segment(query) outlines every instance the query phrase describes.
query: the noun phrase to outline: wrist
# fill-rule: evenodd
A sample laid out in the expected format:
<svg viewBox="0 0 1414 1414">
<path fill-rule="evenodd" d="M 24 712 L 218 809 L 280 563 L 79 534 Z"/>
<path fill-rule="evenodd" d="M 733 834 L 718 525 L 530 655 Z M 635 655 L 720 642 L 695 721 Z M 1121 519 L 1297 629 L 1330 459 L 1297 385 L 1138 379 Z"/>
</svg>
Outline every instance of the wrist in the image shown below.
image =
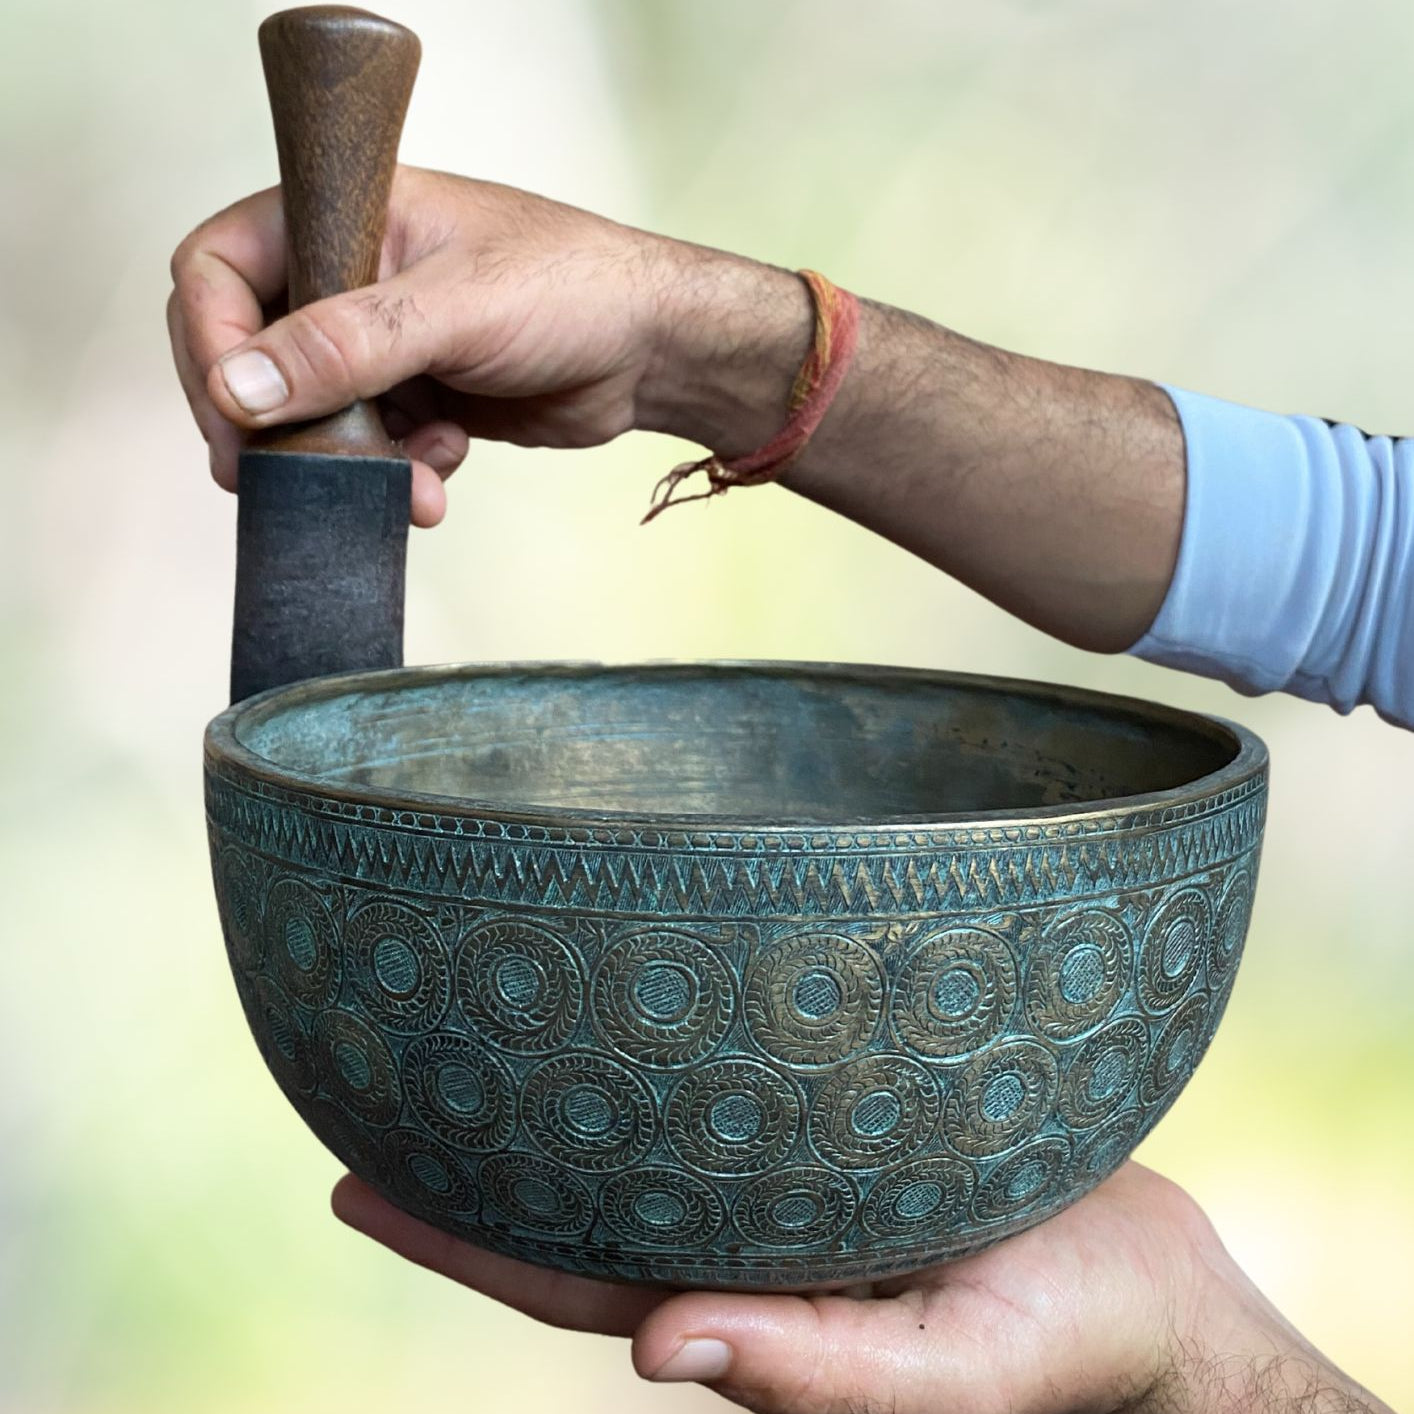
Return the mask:
<svg viewBox="0 0 1414 1414">
<path fill-rule="evenodd" d="M 1143 1407 L 1169 1414 L 1244 1414 L 1248 1411 L 1304 1411 L 1308 1414 L 1392 1414 L 1385 1405 L 1337 1368 L 1286 1321 L 1222 1249 L 1206 1268 L 1191 1321 L 1176 1320 L 1168 1345 L 1166 1369 L 1147 1394 Z"/>
<path fill-rule="evenodd" d="M 667 241 L 650 317 L 648 355 L 635 398 L 635 426 L 695 441 L 728 460 L 762 445 L 778 432 L 788 416 L 788 398 L 793 381 L 809 349 L 815 323 L 811 299 L 802 279 L 789 271 L 703 248 Z"/>
<path fill-rule="evenodd" d="M 1193 1349 L 1186 1352 L 1182 1368 L 1151 1386 L 1138 1408 L 1158 1414 L 1279 1414 L 1390 1414 L 1389 1407 L 1337 1370 L 1309 1346 L 1240 1353 Z"/>
</svg>

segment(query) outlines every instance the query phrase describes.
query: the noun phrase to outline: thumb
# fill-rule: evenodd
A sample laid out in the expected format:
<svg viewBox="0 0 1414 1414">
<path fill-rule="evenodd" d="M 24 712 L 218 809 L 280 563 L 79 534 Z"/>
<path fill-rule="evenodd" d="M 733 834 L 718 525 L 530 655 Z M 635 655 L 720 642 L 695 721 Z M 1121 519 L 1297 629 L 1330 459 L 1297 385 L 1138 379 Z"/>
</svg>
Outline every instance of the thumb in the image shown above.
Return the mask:
<svg viewBox="0 0 1414 1414">
<path fill-rule="evenodd" d="M 373 397 L 427 370 L 434 362 L 436 331 L 418 308 L 415 276 L 406 271 L 385 281 L 307 305 L 278 320 L 223 355 L 209 370 L 207 394 L 224 416 L 241 426 L 255 428 L 334 413 L 356 399 Z"/>
<path fill-rule="evenodd" d="M 729 1295 L 693 1293 L 668 1299 L 648 1316 L 634 1336 L 633 1361 L 640 1376 L 657 1382 L 696 1381 L 760 1414 L 837 1414 L 881 1407 L 902 1414 L 932 1414 L 940 1400 L 964 1393 L 938 1348 L 938 1338 L 914 1308 L 898 1301 L 855 1300 L 845 1296 Z"/>
</svg>

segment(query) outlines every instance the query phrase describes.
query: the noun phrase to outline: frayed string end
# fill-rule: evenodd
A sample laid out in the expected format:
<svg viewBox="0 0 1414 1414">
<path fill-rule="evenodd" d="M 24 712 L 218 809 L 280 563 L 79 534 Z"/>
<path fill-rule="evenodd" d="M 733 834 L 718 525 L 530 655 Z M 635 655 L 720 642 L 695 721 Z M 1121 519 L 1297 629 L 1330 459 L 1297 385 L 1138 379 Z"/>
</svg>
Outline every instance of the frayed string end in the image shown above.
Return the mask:
<svg viewBox="0 0 1414 1414">
<path fill-rule="evenodd" d="M 800 455 L 833 402 L 853 358 L 858 342 L 859 306 L 856 296 L 839 289 L 815 271 L 799 271 L 810 292 L 815 310 L 815 326 L 811 349 L 794 381 L 789 400 L 790 418 L 776 437 L 755 452 L 725 462 L 715 454 L 679 465 L 658 481 L 642 525 L 651 522 L 668 507 L 712 498 L 736 486 L 760 485 L 777 480 Z M 699 472 L 707 474 L 707 490 L 679 497 L 676 492 L 685 480 Z"/>
</svg>

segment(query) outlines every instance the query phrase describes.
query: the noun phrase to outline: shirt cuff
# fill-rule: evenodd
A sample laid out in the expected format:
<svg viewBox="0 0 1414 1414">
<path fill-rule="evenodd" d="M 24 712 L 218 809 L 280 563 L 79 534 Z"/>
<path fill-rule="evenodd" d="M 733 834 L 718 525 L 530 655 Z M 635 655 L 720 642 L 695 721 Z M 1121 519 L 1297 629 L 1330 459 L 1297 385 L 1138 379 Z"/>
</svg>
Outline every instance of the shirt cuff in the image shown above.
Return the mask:
<svg viewBox="0 0 1414 1414">
<path fill-rule="evenodd" d="M 1167 596 L 1150 630 L 1128 651 L 1147 661 L 1216 678 L 1249 695 L 1284 689 L 1306 696 L 1326 696 L 1318 684 L 1304 681 L 1301 668 L 1319 631 L 1334 566 L 1328 562 L 1338 537 L 1312 532 L 1319 523 L 1320 478 L 1311 475 L 1314 446 L 1330 438 L 1331 428 L 1316 419 L 1286 417 L 1165 386 L 1179 414 L 1186 443 L 1187 482 L 1180 552 Z"/>
</svg>

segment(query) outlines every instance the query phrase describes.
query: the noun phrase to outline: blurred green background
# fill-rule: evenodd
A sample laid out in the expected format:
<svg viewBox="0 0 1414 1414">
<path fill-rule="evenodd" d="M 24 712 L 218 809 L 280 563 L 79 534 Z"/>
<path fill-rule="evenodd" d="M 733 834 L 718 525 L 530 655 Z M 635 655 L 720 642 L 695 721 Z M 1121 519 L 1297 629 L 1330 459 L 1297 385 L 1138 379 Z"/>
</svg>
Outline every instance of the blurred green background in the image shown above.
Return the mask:
<svg viewBox="0 0 1414 1414">
<path fill-rule="evenodd" d="M 392 1258 L 332 1221 L 325 1194 L 337 1171 L 264 1074 L 229 983 L 207 874 L 199 779 L 200 729 L 225 700 L 235 502 L 213 489 L 168 363 L 163 322 L 169 250 L 204 215 L 275 176 L 254 33 L 264 7 L 230 0 L 9 0 L 0 81 L 0 958 L 0 1407 L 10 1414 L 473 1409 L 707 1409 L 710 1393 L 639 1386 L 619 1344 L 547 1330 Z M 914 308 L 980 338 L 1068 362 L 1138 373 L 1255 404 L 1410 432 L 1414 106 L 1406 76 L 1414 18 L 1407 0 L 1348 0 L 1340 6 L 1228 0 L 712 0 L 399 0 L 390 11 L 422 34 L 426 57 L 403 148 L 406 160 L 501 179 L 693 239 L 827 272 L 842 285 Z M 1242 1262 L 1300 1328 L 1391 1403 L 1414 1402 L 1410 1296 L 1414 947 L 1414 739 L 1374 720 L 1286 700 L 1256 700 L 1125 659 L 1096 659 L 1045 640 L 910 558 L 778 490 L 744 492 L 637 527 L 652 482 L 685 448 L 643 435 L 591 453 L 543 454 L 485 445 L 455 481 L 448 524 L 414 538 L 409 609 L 409 658 L 756 656 L 897 662 L 1039 677 L 1112 688 L 1238 717 L 1266 736 L 1275 758 L 1269 837 L 1249 951 L 1226 1024 L 1200 1074 L 1142 1155 L 1197 1194 Z"/>
</svg>

